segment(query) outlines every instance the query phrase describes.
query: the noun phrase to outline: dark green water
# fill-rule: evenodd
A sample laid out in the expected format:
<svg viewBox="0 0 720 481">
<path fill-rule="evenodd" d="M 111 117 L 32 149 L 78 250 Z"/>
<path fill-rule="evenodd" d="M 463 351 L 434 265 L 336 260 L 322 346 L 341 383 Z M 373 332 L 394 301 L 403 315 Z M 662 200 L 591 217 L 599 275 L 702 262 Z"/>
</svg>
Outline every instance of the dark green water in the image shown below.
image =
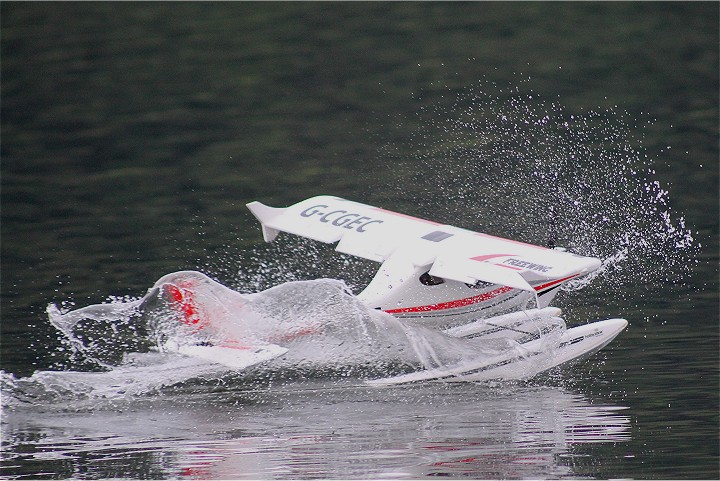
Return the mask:
<svg viewBox="0 0 720 481">
<path fill-rule="evenodd" d="M 49 302 L 99 303 L 109 295 L 139 295 L 165 273 L 193 267 L 238 288 L 265 287 L 286 279 L 324 276 L 363 281 L 364 267 L 349 272 L 341 264 L 288 259 L 287 252 L 317 252 L 318 247 L 289 240 L 274 249 L 261 246 L 260 231 L 243 204 L 254 199 L 279 207 L 318 193 L 329 193 L 449 223 L 539 243 L 547 236 L 547 203 L 558 205 L 560 241 L 586 253 L 607 257 L 617 252 L 623 235 L 629 234 L 627 258 L 584 290 L 562 293 L 558 302 L 573 321 L 622 316 L 632 323 L 600 356 L 549 385 L 432 387 L 380 392 L 318 380 L 247 395 L 241 385 L 220 390 L 186 387 L 187 405 L 177 395 L 78 415 L 46 407 L 3 411 L 3 475 L 50 477 L 332 477 L 422 477 L 434 475 L 481 478 L 560 477 L 717 479 L 719 475 L 718 402 L 718 4 L 713 2 L 563 3 L 1 3 L 1 273 L 2 369 L 20 377 L 67 362 L 44 310 Z M 680 216 L 695 239 L 690 246 L 677 247 Z M 652 208 L 671 213 L 667 223 Z M 601 434 L 582 436 L 583 426 Z M 537 173 L 553 172 L 554 183 Z"/>
</svg>

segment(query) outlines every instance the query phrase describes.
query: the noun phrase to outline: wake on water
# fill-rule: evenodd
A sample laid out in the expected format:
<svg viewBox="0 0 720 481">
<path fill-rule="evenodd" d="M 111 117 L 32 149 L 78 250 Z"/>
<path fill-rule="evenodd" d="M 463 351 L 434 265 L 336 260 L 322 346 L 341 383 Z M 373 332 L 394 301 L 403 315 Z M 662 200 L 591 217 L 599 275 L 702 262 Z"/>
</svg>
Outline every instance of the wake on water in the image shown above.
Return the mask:
<svg viewBox="0 0 720 481">
<path fill-rule="evenodd" d="M 654 177 L 654 171 L 627 115 L 613 110 L 576 115 L 567 113 L 557 102 L 544 102 L 532 94 L 521 94 L 519 87 L 501 88 L 489 81 L 461 91 L 450 106 L 422 107 L 418 113 L 420 123 L 411 140 L 413 155 L 398 146 L 384 151 L 395 163 L 393 172 L 409 169 L 420 177 L 417 183 L 400 182 L 403 199 L 415 199 L 421 211 L 414 214 L 542 245 L 548 233 L 576 253 L 603 258 L 603 265 L 591 276 L 566 284 L 565 290 L 582 289 L 594 276 L 605 283 L 608 293 L 625 282 L 651 282 L 656 271 L 676 282 L 686 276 L 699 247 L 682 217 L 674 220 L 668 193 Z M 228 341 L 251 345 L 277 345 L 289 350 L 283 355 L 242 372 L 244 382 L 258 382 L 279 377 L 340 376 L 363 378 L 383 377 L 419 369 L 446 366 L 514 350 L 523 351 L 514 341 L 500 338 L 482 342 L 454 338 L 366 307 L 352 295 L 345 282 L 332 279 L 283 282 L 292 278 L 286 254 L 278 263 L 261 254 L 257 270 L 245 268 L 237 284 L 256 292 L 243 295 L 197 272 L 177 272 L 163 277 L 141 298 L 112 300 L 106 303 L 71 311 L 48 305 L 49 320 L 62 336 L 66 350 L 82 371 L 42 371 L 22 380 L 2 371 L 3 404 L 47 403 L 65 399 L 117 399 L 146 394 L 195 379 L 221 379 L 230 368 L 178 354 L 178 346 Z M 548 354 L 556 345 L 564 324 L 544 338 Z M 193 307 L 176 303 L 186 295 L 187 283 L 193 283 Z M 433 198 L 431 205 L 420 200 Z"/>
</svg>

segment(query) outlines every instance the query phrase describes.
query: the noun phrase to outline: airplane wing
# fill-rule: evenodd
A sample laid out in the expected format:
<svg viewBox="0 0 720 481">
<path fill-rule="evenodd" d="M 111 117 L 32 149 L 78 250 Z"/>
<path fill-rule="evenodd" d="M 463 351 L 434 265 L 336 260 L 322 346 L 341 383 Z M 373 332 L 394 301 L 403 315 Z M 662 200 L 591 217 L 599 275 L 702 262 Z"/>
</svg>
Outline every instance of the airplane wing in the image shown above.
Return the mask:
<svg viewBox="0 0 720 481">
<path fill-rule="evenodd" d="M 270 243 L 281 231 L 328 243 L 337 243 L 336 251 L 382 263 L 392 256 L 403 255 L 417 266 L 431 265 L 430 274 L 436 276 L 468 283 L 481 281 L 508 286 L 532 292 L 536 291 L 527 280 L 550 279 L 564 279 L 593 271 L 601 265 L 599 259 L 580 256 L 566 252 L 506 239 L 414 217 L 336 197 L 323 195 L 310 198 L 285 208 L 273 208 L 256 201 L 246 205 L 261 224 L 264 239 Z"/>
</svg>

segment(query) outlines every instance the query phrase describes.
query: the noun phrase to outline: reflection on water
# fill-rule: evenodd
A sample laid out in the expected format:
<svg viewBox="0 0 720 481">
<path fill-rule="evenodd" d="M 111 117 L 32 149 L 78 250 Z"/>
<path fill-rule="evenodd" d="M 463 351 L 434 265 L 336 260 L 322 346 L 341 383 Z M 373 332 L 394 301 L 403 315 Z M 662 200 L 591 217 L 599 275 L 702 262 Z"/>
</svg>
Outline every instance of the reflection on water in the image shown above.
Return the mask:
<svg viewBox="0 0 720 481">
<path fill-rule="evenodd" d="M 195 393 L 173 393 L 117 404 L 110 408 L 68 412 L 60 407 L 15 408 L 2 432 L 6 461 L 1 473 L 9 475 L 112 477 L 276 478 L 280 479 L 320 477 L 414 478 L 431 475 L 456 476 L 467 475 L 478 478 L 569 477 L 585 476 L 584 468 L 571 462 L 578 447 L 599 443 L 615 446 L 630 440 L 631 420 L 623 406 L 592 402 L 583 396 L 560 387 L 448 385 L 439 384 L 409 388 L 375 389 L 347 382 L 299 382 L 251 391 L 229 387 L 194 386 Z"/>
</svg>

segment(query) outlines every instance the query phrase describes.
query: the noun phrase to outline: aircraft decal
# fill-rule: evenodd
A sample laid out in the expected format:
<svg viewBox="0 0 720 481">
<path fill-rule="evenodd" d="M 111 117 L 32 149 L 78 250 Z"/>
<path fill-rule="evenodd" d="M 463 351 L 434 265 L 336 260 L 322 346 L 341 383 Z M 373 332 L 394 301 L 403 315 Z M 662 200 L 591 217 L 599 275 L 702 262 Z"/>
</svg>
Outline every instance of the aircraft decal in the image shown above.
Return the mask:
<svg viewBox="0 0 720 481">
<path fill-rule="evenodd" d="M 310 207 L 302 211 L 299 215 L 307 218 L 312 217 L 323 223 L 330 223 L 335 226 L 342 227 L 362 233 L 366 231 L 367 226 L 371 224 L 380 224 L 385 222 L 379 219 L 374 219 L 370 217 L 355 213 L 348 212 L 347 210 L 339 209 L 331 210 L 328 205 L 323 204 L 319 204 Z"/>
<path fill-rule="evenodd" d="M 439 242 L 451 237 L 455 235 L 453 234 L 441 231 L 434 231 L 423 236 L 422 235 L 422 239 L 428 240 L 434 242 Z"/>
<path fill-rule="evenodd" d="M 472 257 L 469 259 L 471 260 L 483 262 L 492 259 L 502 257 L 511 257 L 501 262 L 496 262 L 495 265 L 512 269 L 517 271 L 526 270 L 530 270 L 538 272 L 548 272 L 552 270 L 552 267 L 527 261 L 521 259 L 513 258 L 514 254 L 490 254 Z"/>
<path fill-rule="evenodd" d="M 515 267 L 517 268 L 530 270 L 540 272 L 549 272 L 552 268 L 552 267 L 518 259 L 511 258 L 507 259 L 503 262 L 504 267 L 506 265 Z"/>
</svg>

